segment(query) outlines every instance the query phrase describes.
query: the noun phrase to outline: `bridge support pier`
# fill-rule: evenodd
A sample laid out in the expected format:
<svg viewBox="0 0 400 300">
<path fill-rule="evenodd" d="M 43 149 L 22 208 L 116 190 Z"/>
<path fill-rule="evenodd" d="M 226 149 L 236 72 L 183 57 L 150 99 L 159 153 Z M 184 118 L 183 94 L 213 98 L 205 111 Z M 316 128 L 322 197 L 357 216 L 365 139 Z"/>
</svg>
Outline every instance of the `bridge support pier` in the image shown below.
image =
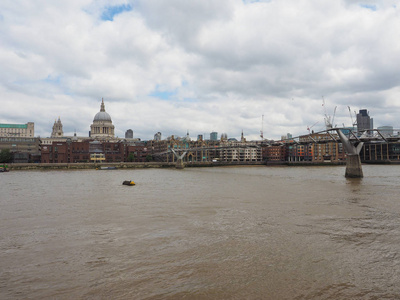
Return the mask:
<svg viewBox="0 0 400 300">
<path fill-rule="evenodd" d="M 346 162 L 346 167 L 345 178 L 362 178 L 363 174 L 361 162 L 359 154 L 363 146 L 363 142 L 353 143 L 344 135 L 340 129 L 336 129 L 337 132 L 343 145 L 347 155 Z"/>
<path fill-rule="evenodd" d="M 360 155 L 358 154 L 348 154 L 346 160 L 346 168 L 345 177 L 348 178 L 361 178 L 363 177 L 363 173 L 361 163 Z"/>
<path fill-rule="evenodd" d="M 176 169 L 184 169 L 184 164 L 183 160 L 184 156 L 188 153 L 186 152 L 185 152 L 181 155 L 177 154 L 174 149 L 171 149 L 171 150 L 174 154 L 177 159 L 176 164 Z"/>
<path fill-rule="evenodd" d="M 177 159 L 176 166 L 175 165 L 176 169 L 184 169 L 184 164 L 182 159 Z"/>
</svg>

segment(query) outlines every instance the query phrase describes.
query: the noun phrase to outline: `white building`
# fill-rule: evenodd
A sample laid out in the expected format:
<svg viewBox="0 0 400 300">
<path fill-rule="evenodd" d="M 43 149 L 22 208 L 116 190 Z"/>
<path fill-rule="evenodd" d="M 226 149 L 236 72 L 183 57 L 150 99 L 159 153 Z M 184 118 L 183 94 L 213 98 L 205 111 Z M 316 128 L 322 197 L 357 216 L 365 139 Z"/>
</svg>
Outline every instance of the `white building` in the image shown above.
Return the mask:
<svg viewBox="0 0 400 300">
<path fill-rule="evenodd" d="M 33 122 L 29 122 L 26 124 L 0 124 L 0 137 L 16 137 L 33 138 L 34 136 L 34 124 Z"/>
</svg>

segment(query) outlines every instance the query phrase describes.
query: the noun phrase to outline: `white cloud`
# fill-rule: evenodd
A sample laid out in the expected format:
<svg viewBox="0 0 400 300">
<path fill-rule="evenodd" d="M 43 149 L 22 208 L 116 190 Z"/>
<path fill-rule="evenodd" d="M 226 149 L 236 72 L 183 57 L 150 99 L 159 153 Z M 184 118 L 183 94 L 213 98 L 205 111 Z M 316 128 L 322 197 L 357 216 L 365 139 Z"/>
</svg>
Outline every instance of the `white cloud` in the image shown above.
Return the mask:
<svg viewBox="0 0 400 300">
<path fill-rule="evenodd" d="M 193 137 L 213 131 L 226 132 L 231 137 L 240 137 L 241 130 L 250 139 L 258 139 L 262 125 L 260 116 L 264 115 L 264 137 L 277 138 L 286 133 L 300 134 L 306 132 L 307 127 L 317 122 L 315 129 L 323 129 L 322 95 L 326 99 L 330 114 L 337 105 L 336 119 L 338 125 L 351 123 L 347 105 L 352 111 L 364 108 L 369 110 L 376 126 L 387 125 L 399 126 L 399 66 L 400 39 L 396 38 L 400 30 L 400 10 L 394 1 L 316 1 L 295 0 L 247 1 L 233 0 L 213 1 L 157 0 L 86 1 L 44 1 L 34 4 L 30 1 L 3 1 L 0 5 L 0 33 L 2 46 L 0 50 L 0 94 L 1 100 L 0 123 L 24 123 L 34 120 L 37 134 L 48 136 L 55 118 L 60 116 L 66 133 L 86 135 L 103 96 L 119 137 L 130 127 L 138 138 L 149 139 L 159 130 L 165 137 L 172 134 L 183 136 L 188 129 Z M 126 7 L 113 16 L 111 20 L 104 20 L 104 13 L 112 7 Z"/>
</svg>

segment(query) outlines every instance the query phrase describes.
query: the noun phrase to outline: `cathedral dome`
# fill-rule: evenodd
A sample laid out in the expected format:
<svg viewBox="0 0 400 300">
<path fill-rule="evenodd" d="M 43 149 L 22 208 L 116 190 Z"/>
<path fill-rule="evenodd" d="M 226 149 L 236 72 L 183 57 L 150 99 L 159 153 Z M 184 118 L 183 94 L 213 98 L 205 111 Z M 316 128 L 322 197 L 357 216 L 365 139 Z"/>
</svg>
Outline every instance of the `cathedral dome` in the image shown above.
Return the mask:
<svg viewBox="0 0 400 300">
<path fill-rule="evenodd" d="M 108 113 L 104 111 L 99 111 L 101 112 L 98 112 L 95 116 L 93 120 L 94 122 L 97 121 L 108 121 L 112 122 L 111 117 Z"/>
<path fill-rule="evenodd" d="M 105 110 L 104 100 L 102 99 L 100 110 L 95 116 L 92 123 L 90 132 L 90 136 L 94 138 L 107 138 L 114 137 L 114 126 L 112 123 L 111 117 Z"/>
<path fill-rule="evenodd" d="M 93 120 L 93 122 L 99 121 L 97 122 L 107 121 L 112 122 L 111 117 L 105 110 L 104 101 L 102 100 L 100 111 L 96 114 Z"/>
</svg>

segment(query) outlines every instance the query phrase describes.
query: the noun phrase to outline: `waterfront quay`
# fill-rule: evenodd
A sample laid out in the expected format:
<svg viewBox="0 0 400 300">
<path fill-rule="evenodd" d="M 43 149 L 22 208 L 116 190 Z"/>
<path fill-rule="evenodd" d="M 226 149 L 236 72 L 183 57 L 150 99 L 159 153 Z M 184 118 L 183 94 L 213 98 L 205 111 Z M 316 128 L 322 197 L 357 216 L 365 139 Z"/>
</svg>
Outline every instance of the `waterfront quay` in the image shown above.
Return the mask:
<svg viewBox="0 0 400 300">
<path fill-rule="evenodd" d="M 116 162 L 114 163 L 14 163 L 8 164 L 9 170 L 54 170 L 61 169 L 59 170 L 74 169 L 98 169 L 106 167 L 118 169 L 128 169 L 159 168 L 176 168 L 176 162 Z M 238 166 L 265 165 L 265 162 L 194 162 L 190 163 L 185 163 L 185 167 L 206 167 L 229 166 Z"/>
</svg>

